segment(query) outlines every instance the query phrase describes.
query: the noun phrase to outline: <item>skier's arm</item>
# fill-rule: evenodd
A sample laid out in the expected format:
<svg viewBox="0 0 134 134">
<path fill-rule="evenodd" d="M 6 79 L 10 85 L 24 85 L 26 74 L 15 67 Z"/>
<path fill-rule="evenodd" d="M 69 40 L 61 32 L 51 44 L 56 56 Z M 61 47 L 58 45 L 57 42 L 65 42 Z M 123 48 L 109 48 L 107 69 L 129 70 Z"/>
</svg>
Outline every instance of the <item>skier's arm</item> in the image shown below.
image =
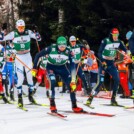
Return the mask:
<svg viewBox="0 0 134 134">
<path fill-rule="evenodd" d="M 70 86 L 72 91 L 75 91 L 76 89 L 76 70 L 74 57 L 70 52 L 69 57 L 70 65 L 71 77 L 71 81 Z"/>
<path fill-rule="evenodd" d="M 131 52 L 132 56 L 134 56 L 134 38 L 130 38 L 129 43 L 129 48 Z"/>
<path fill-rule="evenodd" d="M 36 69 L 37 67 L 38 61 L 40 57 L 45 56 L 45 55 L 50 53 L 51 49 L 51 47 L 48 47 L 44 49 L 43 50 L 36 54 L 34 61 L 34 65 L 33 68 Z"/>
<path fill-rule="evenodd" d="M 3 34 L 2 38 L 0 38 L 1 41 L 12 40 L 14 39 L 14 31 L 11 32 L 5 36 Z"/>
<path fill-rule="evenodd" d="M 124 44 L 120 41 L 120 44 L 119 49 L 124 50 L 122 51 L 127 52 L 127 49 Z"/>
<path fill-rule="evenodd" d="M 41 37 L 39 33 L 37 32 L 35 33 L 30 30 L 28 30 L 28 31 L 30 38 L 32 38 L 38 41 L 41 41 Z"/>
<path fill-rule="evenodd" d="M 103 51 L 106 45 L 106 44 L 105 40 L 102 40 L 98 53 L 98 57 L 101 62 L 104 62 L 105 61 L 102 56 Z"/>
</svg>

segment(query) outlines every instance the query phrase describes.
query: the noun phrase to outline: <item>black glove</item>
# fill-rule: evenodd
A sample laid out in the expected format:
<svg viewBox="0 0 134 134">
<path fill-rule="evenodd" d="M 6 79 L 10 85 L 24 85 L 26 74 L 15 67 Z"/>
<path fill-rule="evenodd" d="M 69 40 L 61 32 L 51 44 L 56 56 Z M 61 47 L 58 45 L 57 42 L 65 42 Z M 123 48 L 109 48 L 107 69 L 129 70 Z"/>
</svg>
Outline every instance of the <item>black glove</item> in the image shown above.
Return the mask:
<svg viewBox="0 0 134 134">
<path fill-rule="evenodd" d="M 90 49 L 90 47 L 87 41 L 86 40 L 82 40 L 82 42 L 86 49 Z"/>
<path fill-rule="evenodd" d="M 32 26 L 32 31 L 37 32 L 38 31 L 38 27 L 34 24 Z"/>
</svg>

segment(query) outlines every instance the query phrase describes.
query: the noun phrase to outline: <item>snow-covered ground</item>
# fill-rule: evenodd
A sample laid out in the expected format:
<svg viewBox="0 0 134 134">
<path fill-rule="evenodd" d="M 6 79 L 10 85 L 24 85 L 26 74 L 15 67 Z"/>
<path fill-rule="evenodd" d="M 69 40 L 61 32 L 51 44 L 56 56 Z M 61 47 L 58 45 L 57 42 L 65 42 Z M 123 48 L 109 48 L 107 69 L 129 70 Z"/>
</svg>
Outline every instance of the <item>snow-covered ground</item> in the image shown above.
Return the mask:
<svg viewBox="0 0 134 134">
<path fill-rule="evenodd" d="M 26 112 L 16 108 L 17 106 L 18 105 L 3 104 L 2 100 L 0 100 L 0 134 L 134 134 L 134 109 L 126 109 L 118 107 L 106 106 L 100 105 L 103 104 L 107 104 L 111 101 L 107 99 L 95 98 L 92 104 L 96 108 L 94 109 L 90 109 L 83 105 L 87 98 L 85 97 L 77 97 L 78 102 L 78 106 L 82 107 L 85 110 L 95 112 L 114 114 L 117 116 L 113 117 L 103 117 L 90 115 L 76 114 L 71 114 L 65 113 L 63 114 L 67 115 L 67 120 L 63 120 L 49 115 L 46 113 L 49 112 L 49 107 L 45 107 L 30 105 L 25 105 L 25 107 L 30 111 Z M 59 90 L 56 90 L 56 99 L 57 109 L 60 110 L 71 110 L 71 105 L 70 98 L 68 93 L 63 94 L 59 93 Z M 49 104 L 49 102 L 45 94 L 45 89 L 42 87 L 40 87 L 37 92 L 35 97 L 38 102 L 41 103 Z M 119 96 L 117 100 L 121 105 L 133 106 L 133 101 L 129 99 L 120 99 Z M 24 97 L 24 104 L 28 104 L 29 103 L 28 98 Z M 24 86 L 24 90 L 27 94 L 27 87 Z"/>
</svg>

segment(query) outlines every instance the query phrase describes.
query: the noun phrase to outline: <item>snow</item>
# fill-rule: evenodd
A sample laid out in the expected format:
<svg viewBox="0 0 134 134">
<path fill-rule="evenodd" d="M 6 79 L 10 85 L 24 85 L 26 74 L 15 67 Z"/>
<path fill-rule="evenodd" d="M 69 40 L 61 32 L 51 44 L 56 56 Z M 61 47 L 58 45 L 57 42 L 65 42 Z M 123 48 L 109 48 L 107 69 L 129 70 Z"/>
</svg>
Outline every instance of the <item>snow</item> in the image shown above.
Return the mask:
<svg viewBox="0 0 134 134">
<path fill-rule="evenodd" d="M 0 100 L 0 134 L 56 134 L 87 134 L 85 133 L 94 134 L 134 134 L 134 109 L 124 109 L 119 107 L 105 106 L 100 104 L 109 104 L 110 100 L 107 99 L 97 98 L 94 99 L 92 105 L 95 106 L 95 109 L 90 109 L 82 104 L 88 99 L 85 97 L 81 97 L 77 96 L 78 104 L 81 107 L 88 111 L 104 113 L 111 114 L 116 114 L 116 116 L 112 117 L 106 117 L 89 115 L 77 114 L 72 114 L 64 113 L 64 115 L 67 115 L 67 120 L 63 120 L 49 115 L 46 113 L 49 112 L 49 107 L 44 107 L 32 105 L 26 105 L 30 103 L 29 102 L 27 97 L 24 97 L 24 101 L 25 107 L 30 111 L 26 112 L 16 108 L 17 104 L 16 105 L 8 104 L 3 104 L 2 100 Z M 71 105 L 70 98 L 68 93 L 61 94 L 57 88 L 56 90 L 56 99 L 57 109 L 60 110 L 71 110 Z M 49 104 L 49 100 L 46 97 L 45 92 L 45 88 L 41 87 L 40 86 L 34 98 L 38 101 L 36 102 L 42 103 Z M 117 96 L 117 100 L 120 104 L 128 106 L 133 106 L 133 101 L 130 99 L 121 99 Z M 27 92 L 27 87 L 23 85 L 24 91 L 26 94 Z"/>
</svg>

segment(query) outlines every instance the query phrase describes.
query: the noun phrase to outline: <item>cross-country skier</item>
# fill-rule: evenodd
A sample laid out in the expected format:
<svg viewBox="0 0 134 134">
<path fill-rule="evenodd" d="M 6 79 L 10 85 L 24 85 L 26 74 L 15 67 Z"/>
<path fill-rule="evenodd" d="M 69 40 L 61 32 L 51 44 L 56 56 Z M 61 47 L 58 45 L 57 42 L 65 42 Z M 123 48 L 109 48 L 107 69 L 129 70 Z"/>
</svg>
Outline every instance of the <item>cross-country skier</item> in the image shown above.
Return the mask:
<svg viewBox="0 0 134 134">
<path fill-rule="evenodd" d="M 33 97 L 33 88 L 34 88 L 32 76 L 31 71 L 30 73 L 29 69 L 30 68 L 32 68 L 32 58 L 30 53 L 30 49 L 31 39 L 32 38 L 36 40 L 41 40 L 39 33 L 34 33 L 30 30 L 25 29 L 25 24 L 24 20 L 20 19 L 16 22 L 16 30 L 15 30 L 11 32 L 5 36 L 3 41 L 10 40 L 12 40 L 14 47 L 17 52 L 16 53 L 16 60 L 15 58 L 16 65 L 16 69 L 18 80 L 17 84 L 18 96 L 18 105 L 19 107 L 23 107 L 22 90 L 22 86 L 24 78 L 24 70 L 25 68 L 27 80 L 29 88 L 29 101 L 33 103 L 37 103 L 36 102 Z M 21 62 L 17 59 L 20 59 L 24 64 L 19 63 Z M 29 68 L 25 67 L 27 66 L 23 65 L 26 64 Z"/>
<path fill-rule="evenodd" d="M 4 99 L 2 100 L 6 103 L 9 103 L 8 99 L 6 98 L 5 93 L 3 86 L 2 79 L 2 69 L 4 62 L 4 58 L 5 50 L 2 44 L 0 42 L 0 99 Z M 2 38 L 1 37 L 1 39 L 2 39 Z"/>
<path fill-rule="evenodd" d="M 34 69 L 36 69 L 38 60 L 41 56 L 48 55 L 48 60 L 46 68 L 47 70 L 50 81 L 51 87 L 50 105 L 50 108 L 51 112 L 57 112 L 57 110 L 55 100 L 55 89 L 56 79 L 55 75 L 59 75 L 67 86 L 70 91 L 70 96 L 72 104 L 72 108 L 74 112 L 79 112 L 83 111 L 83 109 L 79 107 L 77 107 L 76 100 L 75 92 L 74 91 L 76 88 L 75 79 L 76 81 L 76 74 L 74 61 L 73 54 L 67 46 L 67 41 L 65 37 L 61 36 L 57 38 L 57 43 L 50 46 L 44 49 L 39 53 L 36 56 L 34 62 Z M 67 64 L 68 60 L 70 63 L 70 68 L 72 69 L 67 68 L 66 64 Z M 37 71 L 32 71 L 35 72 Z M 71 77 L 70 75 L 71 73 Z"/>
<path fill-rule="evenodd" d="M 130 50 L 133 62 L 134 62 L 134 31 L 128 31 L 126 34 L 126 38 L 128 41 L 129 50 Z M 130 98 L 134 99 L 134 88 L 132 91 L 132 96 L 130 96 Z M 132 69 L 133 67 L 132 71 L 133 71 L 134 67 L 134 63 L 132 63 Z M 132 72 L 132 73 L 133 73 L 134 72 Z"/>
<path fill-rule="evenodd" d="M 38 64 L 39 68 L 38 66 L 38 72 L 36 76 L 37 81 L 35 85 L 34 91 L 34 95 L 37 89 L 41 83 L 43 78 L 44 78 L 44 81 L 46 89 L 46 94 L 48 98 L 49 96 L 49 91 L 50 85 L 48 77 L 46 68 L 47 62 L 48 55 L 47 57 L 47 55 L 42 57 L 41 57 L 39 61 L 39 66 Z"/>
<path fill-rule="evenodd" d="M 111 105 L 118 105 L 117 101 L 116 100 L 116 94 L 118 90 L 119 84 L 119 77 L 118 72 L 114 64 L 114 62 L 117 50 L 118 49 L 122 50 L 126 52 L 127 49 L 125 47 L 122 43 L 120 39 L 119 41 L 119 30 L 117 28 L 113 28 L 110 33 L 110 35 L 109 37 L 102 40 L 101 44 L 99 49 L 98 56 L 100 60 L 100 64 L 101 62 L 99 69 L 99 77 L 98 81 L 96 85 L 92 90 L 92 92 L 86 103 L 88 105 L 90 105 L 93 99 L 93 97 L 97 95 L 99 91 L 99 89 L 102 84 L 104 80 L 104 73 L 105 71 L 109 73 L 111 75 L 114 82 L 112 89 L 113 89 L 113 93 L 111 99 Z"/>
<path fill-rule="evenodd" d="M 7 88 L 6 90 L 8 90 L 7 80 L 7 77 L 9 82 L 10 95 L 10 99 L 13 101 L 15 101 L 14 96 L 14 85 L 17 84 L 17 77 L 15 67 L 15 62 L 14 64 L 15 59 L 15 55 L 16 51 L 14 48 L 13 43 L 12 45 L 12 41 L 10 42 L 9 43 L 9 44 L 5 46 L 5 62 L 4 66 L 2 70 L 2 80 L 3 86 L 4 84 L 6 89 Z"/>
<path fill-rule="evenodd" d="M 76 40 L 77 41 L 75 36 L 70 36 L 69 40 L 70 44 L 70 46 L 69 47 L 74 54 L 75 59 L 73 60 L 75 60 L 75 64 L 77 72 L 78 77 L 81 79 L 84 85 L 85 91 L 86 89 L 87 94 L 90 92 L 91 88 L 90 88 L 87 80 L 80 64 L 82 55 L 84 54 L 83 50 L 86 48 L 81 44 L 80 46 L 80 44 L 76 44 Z"/>
</svg>

